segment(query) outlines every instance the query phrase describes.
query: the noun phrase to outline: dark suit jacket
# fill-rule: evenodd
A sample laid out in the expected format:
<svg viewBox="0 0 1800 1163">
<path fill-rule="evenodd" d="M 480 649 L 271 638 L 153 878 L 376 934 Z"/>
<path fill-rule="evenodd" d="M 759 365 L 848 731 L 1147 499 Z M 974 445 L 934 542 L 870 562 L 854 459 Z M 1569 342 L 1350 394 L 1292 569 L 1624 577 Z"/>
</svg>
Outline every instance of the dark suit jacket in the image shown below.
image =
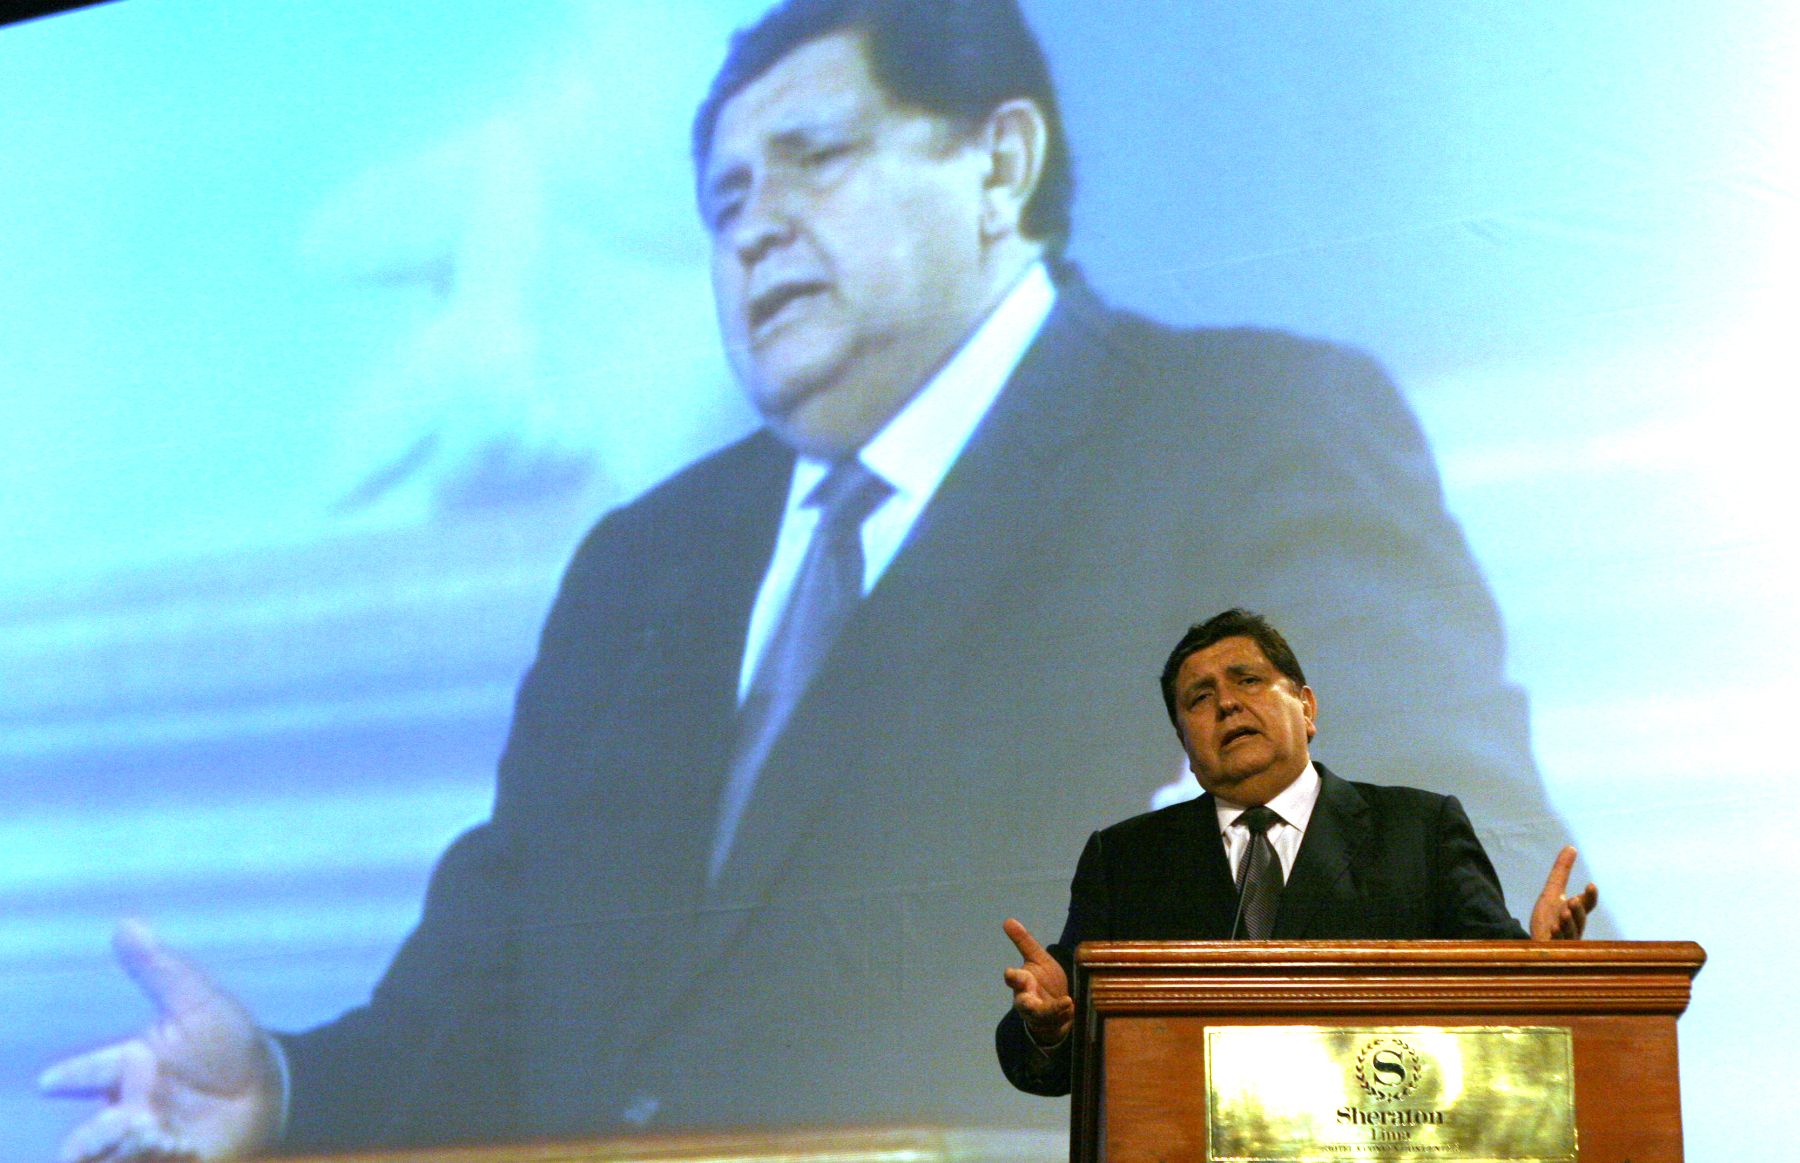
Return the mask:
<svg viewBox="0 0 1800 1163">
<path fill-rule="evenodd" d="M 1276 914 L 1271 940 L 1521 938 L 1527 934 L 1506 910 L 1495 872 L 1457 799 L 1410 788 L 1346 782 L 1320 764 L 1321 790 Z M 1237 896 L 1219 832 L 1214 798 L 1209 794 L 1111 826 L 1090 836 L 1071 886 L 1068 916 L 1061 938 L 1049 949 L 1073 979 L 1073 952 L 1082 941 L 1228 939 L 1236 916 Z M 1008 1010 L 995 1035 L 1003 1070 L 1018 1088 L 1038 1095 L 1069 1093 L 1069 1043 L 1048 1056 L 1031 1045 L 1016 1012 Z"/>
<path fill-rule="evenodd" d="M 1321 723 L 1334 761 L 1458 791 L 1487 823 L 1519 818 L 1561 836 L 1531 766 L 1522 697 L 1503 681 L 1498 617 L 1441 495 L 1420 431 L 1394 389 L 1367 357 L 1333 346 L 1257 330 L 1178 331 L 1110 310 L 1074 281 L 873 593 L 858 608 L 763 769 L 718 890 L 706 888 L 704 870 L 732 736 L 736 681 L 751 604 L 774 542 L 793 454 L 762 432 L 706 458 L 599 522 L 573 559 L 518 700 L 491 821 L 458 841 L 438 867 L 422 919 L 366 1007 L 285 1042 L 292 1066 L 294 1147 L 586 1132 L 626 1125 L 908 1119 L 1030 1124 L 1046 1115 L 993 1076 L 982 1030 L 1001 994 L 1002 918 L 1058 910 L 1067 883 L 1051 854 L 1073 849 L 1095 819 L 1131 815 L 1183 767 L 1154 688 L 1158 663 L 1187 623 L 1235 603 L 1263 610 L 1284 628 L 1329 699 Z"/>
</svg>

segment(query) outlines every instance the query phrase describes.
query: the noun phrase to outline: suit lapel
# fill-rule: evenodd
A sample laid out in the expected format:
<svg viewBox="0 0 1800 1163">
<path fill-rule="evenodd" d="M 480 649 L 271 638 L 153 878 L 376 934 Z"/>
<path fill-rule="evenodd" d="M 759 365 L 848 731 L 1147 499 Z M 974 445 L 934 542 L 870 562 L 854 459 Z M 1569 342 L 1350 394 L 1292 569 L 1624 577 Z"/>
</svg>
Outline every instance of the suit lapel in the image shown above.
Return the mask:
<svg viewBox="0 0 1800 1163">
<path fill-rule="evenodd" d="M 710 973 L 761 908 L 778 897 L 797 845 L 826 819 L 856 761 L 845 749 L 877 715 L 881 699 L 896 696 L 884 683 L 887 676 L 931 674 L 965 640 L 961 628 L 1008 595 L 1012 578 L 1092 473 L 1065 470 L 1066 461 L 1088 446 L 1104 400 L 1123 391 L 1123 381 L 1102 341 L 1107 313 L 1080 284 L 1061 289 L 1057 306 L 991 410 L 951 469 L 877 587 L 853 614 L 762 768 L 718 882 L 700 893 L 700 907 L 680 937 L 683 956 L 672 957 L 661 1004 L 647 1011 L 660 1016 L 681 999 L 700 975 Z M 650 1021 L 641 1036 L 653 1038 L 659 1021 Z M 766 545 L 755 576 L 767 565 Z M 742 625 L 731 640 L 743 643 Z"/>
<path fill-rule="evenodd" d="M 720 454 L 721 462 L 707 466 L 717 479 L 696 484 L 698 498 L 677 508 L 682 525 L 669 536 L 706 548 L 702 554 L 671 553 L 669 566 L 645 571 L 635 598 L 646 611 L 629 664 L 618 680 L 629 692 L 626 707 L 611 716 L 586 763 L 605 773 L 596 783 L 595 821 L 576 830 L 587 844 L 635 842 L 606 819 L 621 795 L 655 797 L 638 811 L 667 821 L 658 834 L 658 849 L 642 857 L 643 884 L 594 883 L 579 889 L 561 876 L 543 886 L 546 916 L 601 900 L 610 908 L 636 910 L 656 936 L 656 955 L 671 967 L 664 975 L 645 974 L 638 965 L 604 965 L 605 958 L 639 956 L 626 943 L 590 951 L 596 960 L 585 968 L 603 991 L 617 981 L 643 982 L 635 995 L 538 1014 L 534 1059 L 552 1063 L 596 1060 L 595 1077 L 606 1078 L 633 1060 L 630 1050 L 652 1037 L 667 1011 L 692 987 L 691 971 L 712 961 L 726 933 L 719 917 L 700 907 L 720 788 L 735 732 L 736 688 L 751 605 L 771 553 L 791 476 L 794 454 L 765 431 Z M 619 1112 L 591 1108 L 617 1099 L 617 1086 L 575 1087 L 529 1086 L 530 1128 L 547 1133 L 606 1123 Z M 585 860 L 577 867 L 616 870 L 621 862 L 611 854 Z M 646 733 L 659 751 L 679 750 L 681 755 L 642 753 L 636 738 Z M 674 715 L 680 724 L 655 725 Z"/>
<path fill-rule="evenodd" d="M 978 618 L 989 603 L 1010 595 L 1017 572 L 1046 537 L 1060 527 L 1066 510 L 1093 486 L 1094 475 L 1069 469 L 1072 462 L 1094 452 L 1094 429 L 1112 414 L 1108 406 L 1129 390 L 1103 344 L 1105 321 L 1085 287 L 1063 288 L 1057 306 L 1002 393 L 911 532 L 905 548 L 866 605 L 841 654 L 850 667 L 868 660 L 870 650 L 888 652 L 897 636 L 935 653 L 951 650 L 962 641 L 948 615 L 960 614 L 964 622 Z M 932 626 L 931 634 L 916 633 L 919 626 Z"/>
<path fill-rule="evenodd" d="M 710 904 L 739 914 L 768 900 L 797 842 L 810 831 L 845 790 L 843 773 L 855 765 L 843 749 L 894 692 L 884 685 L 886 675 L 927 675 L 952 664 L 950 654 L 969 641 L 963 629 L 1010 593 L 1012 580 L 1048 532 L 1054 529 L 1072 490 L 1091 475 L 1065 470 L 1066 461 L 1085 446 L 1115 376 L 1094 337 L 1102 323 L 1090 294 L 1078 286 L 1062 290 L 1057 308 L 910 533 L 907 542 L 867 600 L 857 608 L 765 764 Z"/>
<path fill-rule="evenodd" d="M 688 569 L 675 584 L 682 588 L 658 602 L 670 624 L 663 635 L 665 644 L 683 643 L 672 652 L 666 644 L 656 664 L 679 672 L 654 690 L 692 690 L 694 729 L 714 731 L 704 763 L 697 763 L 692 779 L 697 794 L 694 811 L 684 812 L 696 825 L 686 830 L 691 844 L 685 889 L 698 894 L 703 888 L 721 790 L 738 732 L 738 683 L 752 609 L 776 542 L 796 455 L 764 430 L 751 439 L 747 461 L 719 512 L 698 528 L 682 532 L 708 547 L 711 559 L 703 566 Z"/>
<path fill-rule="evenodd" d="M 1235 919 L 1237 899 L 1235 887 L 1219 830 L 1215 797 L 1210 792 L 1189 803 L 1193 810 L 1182 814 L 1179 843 L 1173 857 L 1177 862 L 1178 874 L 1175 883 L 1193 888 L 1182 893 L 1187 912 L 1175 932 L 1208 939 L 1228 939 Z"/>
<path fill-rule="evenodd" d="M 1353 871 L 1368 859 L 1374 840 L 1368 805 L 1352 785 L 1336 777 L 1323 766 L 1317 765 L 1321 780 L 1320 791 L 1289 880 L 1282 894 L 1272 936 L 1283 940 L 1314 936 L 1321 916 L 1355 915 L 1358 878 Z"/>
</svg>

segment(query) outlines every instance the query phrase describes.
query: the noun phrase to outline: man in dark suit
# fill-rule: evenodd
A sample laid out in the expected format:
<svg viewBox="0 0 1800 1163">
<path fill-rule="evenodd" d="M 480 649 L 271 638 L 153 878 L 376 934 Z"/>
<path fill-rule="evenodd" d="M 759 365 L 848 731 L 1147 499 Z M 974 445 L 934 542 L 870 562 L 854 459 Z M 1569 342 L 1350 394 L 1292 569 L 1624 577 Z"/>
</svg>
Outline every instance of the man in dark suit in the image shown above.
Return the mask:
<svg viewBox="0 0 1800 1163">
<path fill-rule="evenodd" d="M 1122 822 L 1092 835 L 1076 869 L 1063 937 L 1047 950 L 1015 919 L 1004 925 L 1025 963 L 1004 973 L 1015 1000 L 996 1032 L 997 1049 L 1007 1078 L 1026 1092 L 1058 1096 L 1070 1092 L 1068 1037 L 1075 1010 L 1067 985 L 1075 947 L 1086 940 L 1523 938 L 1527 934 L 1507 912 L 1492 865 L 1457 799 L 1411 788 L 1346 782 L 1310 759 L 1310 744 L 1317 732 L 1318 703 L 1291 648 L 1280 633 L 1259 615 L 1234 608 L 1190 628 L 1170 654 L 1160 678 L 1166 710 L 1205 796 Z M 1579 938 L 1598 899 L 1595 886 L 1564 896 L 1575 853 L 1563 848 L 1530 917 L 1532 939 Z"/>
<path fill-rule="evenodd" d="M 768 425 L 602 519 L 574 558 L 519 696 L 491 820 L 459 840 L 439 863 L 421 920 L 367 1005 L 313 1031 L 271 1039 L 230 999 L 135 928 L 121 934 L 124 960 L 165 1011 L 151 1032 L 52 1070 L 51 1090 L 108 1095 L 109 1108 L 71 1138 L 71 1157 L 170 1141 L 219 1159 L 279 1138 L 289 1148 L 589 1133 L 618 1127 L 914 1119 L 1018 1124 L 1034 1113 L 993 1081 L 976 1030 L 991 919 L 1019 906 L 1055 908 L 1061 878 L 1043 857 L 1080 838 L 1083 819 L 1138 810 L 1175 765 L 1135 693 L 1138 667 L 1182 612 L 1210 596 L 1294 612 L 1348 693 L 1338 731 L 1367 768 L 1453 773 L 1474 793 L 1541 805 L 1518 693 L 1503 682 L 1498 617 L 1441 496 L 1418 426 L 1371 360 L 1334 346 L 1256 330 L 1178 331 L 1105 308 L 1059 256 L 1069 228 L 1070 171 L 1046 64 L 1014 4 L 795 0 L 738 38 L 696 122 L 695 157 L 722 331 L 737 374 Z M 854 519 L 824 498 L 848 471 L 878 486 Z M 1376 691 L 1357 678 L 1372 657 L 1395 668 Z"/>
</svg>

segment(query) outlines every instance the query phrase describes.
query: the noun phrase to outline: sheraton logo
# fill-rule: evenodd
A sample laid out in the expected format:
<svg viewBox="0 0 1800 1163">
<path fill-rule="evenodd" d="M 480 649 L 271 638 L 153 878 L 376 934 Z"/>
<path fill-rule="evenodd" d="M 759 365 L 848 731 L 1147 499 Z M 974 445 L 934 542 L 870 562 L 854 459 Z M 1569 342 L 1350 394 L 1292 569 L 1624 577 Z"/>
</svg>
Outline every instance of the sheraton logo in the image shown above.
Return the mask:
<svg viewBox="0 0 1800 1163">
<path fill-rule="evenodd" d="M 1354 1076 L 1357 1085 L 1373 1102 L 1367 1106 L 1343 1106 L 1333 1112 L 1339 1125 L 1368 1127 L 1377 1140 L 1402 1140 L 1410 1137 L 1410 1128 L 1446 1125 L 1446 1114 L 1443 1110 L 1399 1107 L 1393 1105 L 1415 1096 L 1431 1069 L 1427 1060 L 1412 1043 L 1403 1038 L 1385 1035 L 1373 1038 L 1364 1044 L 1355 1059 Z"/>
<path fill-rule="evenodd" d="M 1377 1100 L 1398 1101 L 1409 1097 L 1417 1090 L 1424 1075 L 1424 1062 L 1415 1047 L 1403 1038 L 1385 1036 L 1371 1039 L 1358 1054 L 1355 1066 L 1356 1082 L 1366 1093 Z"/>
</svg>

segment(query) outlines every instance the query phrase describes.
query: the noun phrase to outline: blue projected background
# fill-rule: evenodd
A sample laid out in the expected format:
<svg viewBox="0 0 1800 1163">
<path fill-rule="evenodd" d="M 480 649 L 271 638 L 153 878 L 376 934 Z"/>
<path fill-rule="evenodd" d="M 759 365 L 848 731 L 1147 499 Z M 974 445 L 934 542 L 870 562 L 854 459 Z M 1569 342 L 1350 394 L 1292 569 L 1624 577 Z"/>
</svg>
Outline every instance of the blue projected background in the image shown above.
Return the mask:
<svg viewBox="0 0 1800 1163">
<path fill-rule="evenodd" d="M 136 1028 L 147 1012 L 106 949 L 118 916 L 145 916 L 280 1029 L 311 1026 L 362 1000 L 412 923 L 437 854 L 487 812 L 513 692 L 568 554 L 596 516 L 755 425 L 720 355 L 686 149 L 688 121 L 733 29 L 758 14 L 758 1 L 498 5 L 461 0 L 250 6 L 219 0 L 128 0 L 0 31 L 0 546 L 0 1159 L 43 1160 L 78 1112 L 35 1097 L 32 1078 L 50 1059 Z M 1800 772 L 1779 735 L 1799 699 L 1793 309 L 1800 265 L 1800 17 L 1788 3 L 1250 4 L 1027 2 L 1062 91 L 1080 183 L 1072 255 L 1108 299 L 1174 323 L 1271 325 L 1360 345 L 1390 368 L 1428 435 L 1449 501 L 1502 608 L 1510 674 L 1530 696 L 1535 757 L 1620 937 L 1700 940 L 1711 957 L 1680 1030 L 1689 1157 L 1724 1160 L 1732 1143 L 1789 1137 L 1779 1111 L 1744 1101 L 1800 1066 L 1778 1016 L 1797 946 L 1782 909 L 1799 869 Z M 993 1071 L 996 1125 L 1058 1126 L 1061 1106 L 1014 1097 Z M 968 983 L 1004 1008 L 997 916 L 993 979 Z M 1181 768 L 1129 774 L 1149 797 Z M 1076 850 L 1040 854 L 1066 877 Z M 1516 910 L 1538 885 L 1507 883 Z"/>
</svg>

